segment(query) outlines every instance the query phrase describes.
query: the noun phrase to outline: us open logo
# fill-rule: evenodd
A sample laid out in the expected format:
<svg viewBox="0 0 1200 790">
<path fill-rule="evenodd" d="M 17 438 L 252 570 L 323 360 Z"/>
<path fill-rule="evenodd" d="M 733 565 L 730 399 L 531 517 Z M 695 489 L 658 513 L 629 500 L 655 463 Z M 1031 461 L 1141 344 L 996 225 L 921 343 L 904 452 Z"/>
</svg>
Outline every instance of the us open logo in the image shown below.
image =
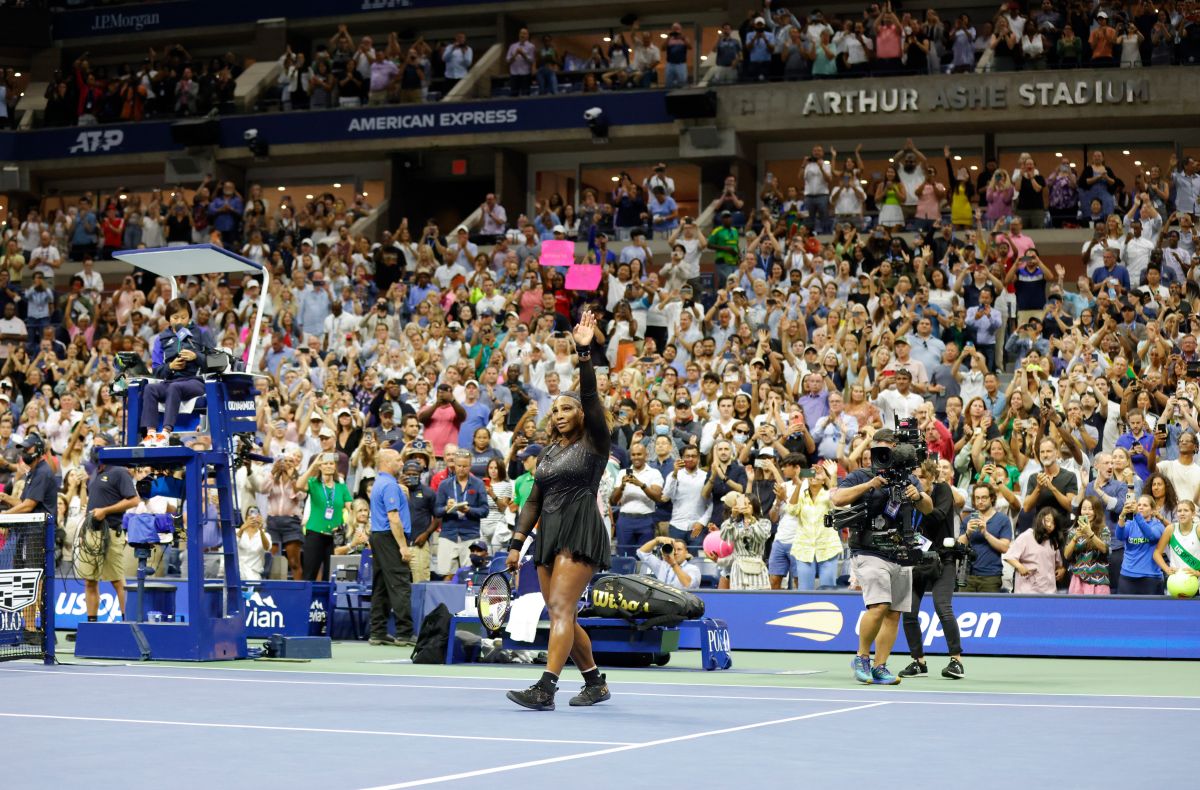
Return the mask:
<svg viewBox="0 0 1200 790">
<path fill-rule="evenodd" d="M 838 636 L 842 629 L 844 620 L 840 609 L 832 602 L 823 601 L 803 604 L 783 610 L 779 613 L 787 615 L 768 622 L 767 625 L 789 628 L 789 634 L 804 639 L 820 642 L 827 642 Z"/>
</svg>

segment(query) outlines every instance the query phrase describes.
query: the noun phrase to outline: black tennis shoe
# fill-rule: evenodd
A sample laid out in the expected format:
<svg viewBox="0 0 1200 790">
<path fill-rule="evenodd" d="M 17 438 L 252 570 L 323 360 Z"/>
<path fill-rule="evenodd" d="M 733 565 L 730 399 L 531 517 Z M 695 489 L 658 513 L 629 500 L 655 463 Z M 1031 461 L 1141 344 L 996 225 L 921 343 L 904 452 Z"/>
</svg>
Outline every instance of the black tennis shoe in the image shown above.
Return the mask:
<svg viewBox="0 0 1200 790">
<path fill-rule="evenodd" d="M 581 689 L 579 693 L 570 699 L 569 705 L 574 707 L 583 706 L 590 706 L 611 699 L 611 694 L 606 683 L 606 675 L 600 675 L 600 682 L 597 684 L 585 684 Z"/>
<path fill-rule="evenodd" d="M 952 679 L 956 680 L 961 679 L 965 676 L 965 671 L 962 664 L 958 659 L 952 658 L 946 667 L 942 671 L 942 676 L 948 679 Z"/>
<path fill-rule="evenodd" d="M 927 665 L 915 660 L 913 660 L 910 664 L 899 672 L 899 677 L 904 678 L 921 676 L 929 674 Z"/>
<path fill-rule="evenodd" d="M 527 689 L 522 691 L 509 691 L 506 695 L 508 699 L 521 706 L 529 709 L 550 711 L 555 709 L 554 692 L 546 689 L 539 683 L 535 683 Z"/>
</svg>

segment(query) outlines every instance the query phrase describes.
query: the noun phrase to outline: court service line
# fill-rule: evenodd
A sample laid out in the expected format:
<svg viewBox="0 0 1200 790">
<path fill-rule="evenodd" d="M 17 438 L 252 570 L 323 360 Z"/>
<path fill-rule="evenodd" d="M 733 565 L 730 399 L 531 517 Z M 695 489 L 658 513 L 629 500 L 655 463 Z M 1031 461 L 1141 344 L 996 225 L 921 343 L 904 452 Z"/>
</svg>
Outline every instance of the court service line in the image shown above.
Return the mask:
<svg viewBox="0 0 1200 790">
<path fill-rule="evenodd" d="M 289 680 L 270 678 L 239 678 L 154 674 L 143 672 L 119 673 L 103 672 L 71 673 L 56 673 L 33 669 L 4 668 L 0 671 L 21 672 L 55 678 L 70 677 L 82 679 L 97 677 L 109 677 L 124 679 L 173 680 L 202 682 L 318 686 L 361 687 L 371 689 L 394 688 L 425 690 L 500 692 L 504 687 L 407 683 L 358 683 L 345 681 Z M 1057 709 L 1070 709 L 1200 712 L 1200 707 L 1177 706 L 1083 704 L 1023 702 L 988 702 L 984 701 L 919 699 L 900 698 L 888 700 L 891 704 L 943 706 Z M 651 692 L 620 690 L 620 696 L 709 700 L 827 703 L 857 703 L 860 699 L 829 697 L 810 697 Z M 803 687 L 792 689 L 782 687 L 743 686 L 754 689 L 777 689 L 783 692 L 810 690 Z M 917 690 L 897 689 L 881 693 L 912 693 Z M 411 677 L 395 675 L 390 677 L 396 679 Z M 1040 696 L 1035 692 L 1024 696 Z M 954 694 L 948 691 L 931 693 Z M 871 691 L 874 687 L 865 687 L 865 691 Z M 858 689 L 839 689 L 844 692 Z"/>
<path fill-rule="evenodd" d="M 397 790 L 466 779 L 529 768 L 655 747 L 675 743 L 801 721 L 873 708 L 889 704 L 888 702 L 877 702 L 867 704 L 812 713 L 778 719 L 654 740 L 641 743 L 629 744 L 598 750 L 523 762 L 435 777 L 373 787 L 365 790 Z"/>
<path fill-rule="evenodd" d="M 199 672 L 229 672 L 271 674 L 285 674 L 389 678 L 411 678 L 445 680 L 477 680 L 528 683 L 529 676 L 489 675 L 485 676 L 420 673 L 376 673 L 323 670 L 287 670 L 273 667 L 269 669 L 244 667 L 196 665 L 187 668 Z M 1069 697 L 1127 699 L 1159 699 L 1200 701 L 1200 695 L 1088 693 L 1082 692 L 1022 692 L 1002 691 L 917 689 L 905 687 L 904 693 L 936 695 L 981 695 L 1011 697 Z M 771 689 L 813 691 L 827 691 L 847 693 L 873 693 L 872 687 L 855 685 L 835 686 L 777 686 L 754 684 L 628 680 L 614 674 L 613 680 L 622 686 L 637 685 L 766 690 Z M 56 670 L 19 670 L 0 667 L 0 671 L 52 672 Z M 143 665 L 125 664 L 132 670 L 140 670 Z"/>
<path fill-rule="evenodd" d="M 419 732 L 385 731 L 329 728 L 201 722 L 169 720 L 149 720 L 121 718 L 0 712 L 0 717 L 7 718 L 133 724 L 156 725 L 222 729 L 239 729 L 310 733 L 385 736 L 472 741 L 487 741 L 529 743 L 529 738 L 432 734 Z M 611 741 L 547 739 L 541 742 L 563 745 L 611 745 Z"/>
</svg>

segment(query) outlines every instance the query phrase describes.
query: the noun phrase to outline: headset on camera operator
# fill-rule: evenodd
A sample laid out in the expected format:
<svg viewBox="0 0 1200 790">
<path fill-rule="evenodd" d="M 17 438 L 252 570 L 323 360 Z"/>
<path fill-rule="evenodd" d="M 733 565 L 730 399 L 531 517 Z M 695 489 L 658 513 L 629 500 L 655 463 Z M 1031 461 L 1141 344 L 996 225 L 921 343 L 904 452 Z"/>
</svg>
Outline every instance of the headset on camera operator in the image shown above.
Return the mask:
<svg viewBox="0 0 1200 790">
<path fill-rule="evenodd" d="M 874 433 L 871 449 L 871 468 L 852 471 L 831 494 L 831 504 L 842 509 L 827 515 L 827 527 L 849 528 L 852 574 L 861 588 L 867 610 L 860 623 L 859 651 L 852 663 L 856 680 L 863 683 L 893 685 L 901 681 L 885 667 L 897 634 L 900 616 L 911 608 L 912 577 L 911 568 L 921 557 L 923 540 L 919 533 L 921 519 L 933 510 L 933 502 L 928 494 L 922 493 L 912 473 L 924 457 L 925 445 L 914 419 L 897 419 L 897 431 L 883 429 Z M 874 641 L 876 649 L 874 667 L 869 652 Z"/>
<path fill-rule="evenodd" d="M 954 503 L 952 490 L 947 483 L 938 481 L 937 461 L 927 460 L 920 467 L 917 474 L 923 485 L 929 488 L 933 509 L 921 519 L 920 532 L 933 544 L 931 549 L 913 571 L 913 597 L 911 610 L 903 614 L 903 628 L 913 661 L 899 673 L 901 678 L 928 674 L 918 614 L 923 594 L 928 590 L 933 593 L 935 613 L 941 624 L 951 661 L 942 671 L 942 676 L 951 679 L 961 679 L 964 675 L 961 659 L 961 643 L 959 630 L 952 604 L 952 596 L 955 588 L 959 561 L 967 561 L 968 546 L 954 541 Z"/>
</svg>

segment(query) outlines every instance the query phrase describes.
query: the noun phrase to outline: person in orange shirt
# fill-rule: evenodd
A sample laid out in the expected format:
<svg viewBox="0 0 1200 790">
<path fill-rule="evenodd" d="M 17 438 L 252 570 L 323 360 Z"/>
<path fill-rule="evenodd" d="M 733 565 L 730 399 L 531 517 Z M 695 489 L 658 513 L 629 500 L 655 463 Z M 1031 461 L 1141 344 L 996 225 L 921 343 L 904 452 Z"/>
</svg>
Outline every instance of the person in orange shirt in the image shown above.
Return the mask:
<svg viewBox="0 0 1200 790">
<path fill-rule="evenodd" d="M 1108 67 L 1115 66 L 1116 62 L 1113 56 L 1114 46 L 1118 38 L 1117 30 L 1109 25 L 1107 12 L 1101 11 L 1097 15 L 1098 27 L 1090 34 L 1089 43 L 1092 54 L 1090 64 L 1095 67 Z"/>
</svg>

